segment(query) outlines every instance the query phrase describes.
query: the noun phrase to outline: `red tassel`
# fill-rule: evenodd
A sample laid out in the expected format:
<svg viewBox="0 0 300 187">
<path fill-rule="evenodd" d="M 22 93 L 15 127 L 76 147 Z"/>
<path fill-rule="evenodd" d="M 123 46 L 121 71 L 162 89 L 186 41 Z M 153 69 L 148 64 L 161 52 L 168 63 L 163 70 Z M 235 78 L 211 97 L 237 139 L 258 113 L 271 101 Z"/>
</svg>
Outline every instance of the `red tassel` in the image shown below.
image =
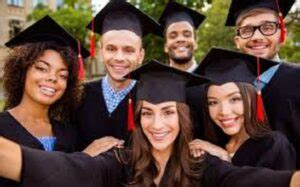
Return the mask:
<svg viewBox="0 0 300 187">
<path fill-rule="evenodd" d="M 258 89 L 257 94 L 256 104 L 257 110 L 256 109 L 257 113 L 257 118 L 258 122 L 262 123 L 263 122 L 265 121 L 264 116 L 263 106 L 263 102 L 261 94 L 260 83 L 260 64 L 259 57 L 257 57 L 257 91 Z"/>
<path fill-rule="evenodd" d="M 276 4 L 279 17 L 279 24 L 281 32 L 280 39 L 280 43 L 284 43 L 286 39 L 286 30 L 283 16 L 280 10 L 280 7 L 278 1 L 279 0 L 275 0 L 275 2 Z"/>
<path fill-rule="evenodd" d="M 129 98 L 128 103 L 128 131 L 132 132 L 135 128 L 134 117 L 134 113 L 132 100 L 133 99 Z"/>
<path fill-rule="evenodd" d="M 285 42 L 286 38 L 286 30 L 283 18 L 283 16 L 280 12 L 279 14 L 279 22 L 281 33 L 280 38 L 280 42 L 283 43 Z"/>
<path fill-rule="evenodd" d="M 90 54 L 91 58 L 94 58 L 95 56 L 95 36 L 94 32 L 91 32 L 90 37 Z"/>
<path fill-rule="evenodd" d="M 78 79 L 80 80 L 84 80 L 85 78 L 84 63 L 83 56 L 82 58 L 81 51 L 81 47 L 80 42 L 81 41 L 77 40 L 78 46 Z"/>
<path fill-rule="evenodd" d="M 79 80 L 84 80 L 85 78 L 84 64 L 83 59 L 80 53 L 78 56 L 78 67 L 79 65 L 78 70 L 78 76 Z"/>
<path fill-rule="evenodd" d="M 92 23 L 90 35 L 90 54 L 91 58 L 94 58 L 95 56 L 95 46 L 96 40 L 94 30 L 94 17 L 92 20 Z"/>
<path fill-rule="evenodd" d="M 261 94 L 261 91 L 258 91 L 257 94 L 257 118 L 258 122 L 262 123 L 263 122 L 265 121 L 264 117 L 263 106 L 263 102 Z"/>
</svg>

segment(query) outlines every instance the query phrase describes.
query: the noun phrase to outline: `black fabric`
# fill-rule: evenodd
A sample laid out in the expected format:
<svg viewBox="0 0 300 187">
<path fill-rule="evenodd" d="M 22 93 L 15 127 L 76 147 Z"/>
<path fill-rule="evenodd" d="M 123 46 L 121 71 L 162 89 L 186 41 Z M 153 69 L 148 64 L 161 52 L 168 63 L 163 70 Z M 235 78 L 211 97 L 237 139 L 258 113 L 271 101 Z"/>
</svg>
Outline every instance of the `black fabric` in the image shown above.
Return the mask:
<svg viewBox="0 0 300 187">
<path fill-rule="evenodd" d="M 254 167 L 245 166 L 241 167 L 234 166 L 228 162 L 223 161 L 216 157 L 207 154 L 206 160 L 207 164 L 206 170 L 204 171 L 203 182 L 203 186 L 211 187 L 215 186 L 216 187 L 234 187 L 232 186 L 239 187 L 270 187 L 288 187 L 290 183 L 291 177 L 294 171 L 275 171 L 270 169 Z"/>
<path fill-rule="evenodd" d="M 89 145 L 94 140 L 107 136 L 112 136 L 116 138 L 125 140 L 125 142 L 128 142 L 130 135 L 127 129 L 127 118 L 128 102 L 129 94 L 121 101 L 116 109 L 110 114 L 107 109 L 102 90 L 101 80 L 95 80 L 97 81 L 90 82 L 84 85 L 84 98 L 82 103 L 80 107 L 73 113 L 72 120 L 72 124 L 76 125 L 78 134 L 78 143 L 77 150 L 81 151 Z M 130 92 L 133 103 L 133 106 L 135 106 L 135 102 L 136 86 Z"/>
<path fill-rule="evenodd" d="M 166 65 L 154 60 L 151 60 L 135 70 L 125 77 L 129 77 L 138 81 L 137 86 L 137 100 L 145 100 L 155 104 L 168 101 L 173 101 L 186 103 L 186 88 L 191 86 L 204 84 L 210 81 L 204 77 L 193 74 L 179 70 Z"/>
<path fill-rule="evenodd" d="M 60 187 L 69 186 L 80 187 L 109 186 L 113 187 L 122 186 L 127 186 L 124 182 L 124 177 L 127 178 L 126 172 L 130 175 L 128 171 L 130 167 L 119 164 L 113 151 L 110 151 L 99 155 L 93 158 L 83 153 L 64 154 L 60 152 L 52 153 L 47 153 L 24 147 L 22 147 L 22 151 L 23 159 L 21 184 L 25 187 L 45 186 L 50 187 Z M 234 166 L 227 162 L 222 161 L 214 156 L 207 155 L 204 161 L 205 167 L 202 180 L 203 186 L 216 187 L 228 187 L 237 186 L 250 187 L 254 186 L 259 187 L 271 186 L 276 187 L 289 186 L 290 180 L 293 173 L 292 171 L 275 171 L 263 168 L 246 167 L 240 167 Z M 169 175 L 168 173 L 168 169 L 166 169 L 160 184 L 167 184 Z"/>
<path fill-rule="evenodd" d="M 204 86 L 202 85 L 198 86 L 196 86 L 188 88 L 187 91 L 187 104 L 189 105 L 193 122 L 194 128 L 192 132 L 193 132 L 194 138 L 196 138 L 203 139 L 204 137 L 203 115 L 203 98 Z"/>
<path fill-rule="evenodd" d="M 206 76 L 214 83 L 219 84 L 223 84 L 227 82 L 244 82 L 252 84 L 257 76 L 257 57 L 250 55 L 242 53 L 220 48 L 212 48 L 204 58 L 196 69 L 193 73 Z M 260 58 L 259 59 L 260 72 L 261 74 L 267 70 L 271 67 L 278 64 L 278 63 L 266 59 Z"/>
<path fill-rule="evenodd" d="M 112 0 L 95 16 L 94 21 L 94 31 L 97 33 L 101 34 L 101 35 L 110 30 L 123 30 L 121 29 L 129 30 L 133 32 L 142 37 L 150 33 L 161 36 L 161 30 L 159 24 L 154 20 L 143 12 L 138 9 L 133 5 L 129 3 L 124 0 Z M 91 21 L 87 26 L 87 28 L 92 29 L 93 21 Z"/>
<path fill-rule="evenodd" d="M 273 10 L 278 13 L 278 9 L 276 4 L 276 0 L 232 0 L 229 10 L 227 18 L 225 25 L 228 26 L 235 26 L 236 22 L 237 19 L 242 12 L 251 10 L 257 8 L 265 8 Z M 293 4 L 294 4 L 295 0 L 278 0 L 279 5 L 281 13 L 285 17 L 288 13 Z"/>
<path fill-rule="evenodd" d="M 165 31 L 171 24 L 176 22 L 185 21 L 187 22 L 196 29 L 197 29 L 204 20 L 205 18 L 205 16 L 190 8 L 178 3 L 171 1 L 166 5 L 166 6 L 161 15 L 159 19 L 159 23 L 161 24 L 163 30 Z"/>
<path fill-rule="evenodd" d="M 244 142 L 241 146 L 236 152 L 232 159 L 232 164 L 238 166 L 247 166 L 264 167 L 269 168 L 275 170 L 294 170 L 296 167 L 296 153 L 294 148 L 283 134 L 279 132 L 273 131 L 271 133 L 263 137 L 256 140 L 250 138 Z"/>
<path fill-rule="evenodd" d="M 299 91 L 300 85 L 300 66 L 295 64 L 287 63 L 281 64 L 269 83 L 265 87 L 262 91 L 262 95 L 266 111 L 271 127 L 275 130 L 281 131 L 284 135 L 285 134 L 296 150 L 297 156 L 297 169 L 300 169 L 300 116 L 299 108 L 300 106 L 300 95 Z"/>
<path fill-rule="evenodd" d="M 49 16 L 47 15 L 30 26 L 23 31 L 7 42 L 5 44 L 6 46 L 11 48 L 17 46 L 22 45 L 26 43 L 45 42 L 50 41 L 54 41 L 63 46 L 68 46 L 72 48 L 74 52 L 78 53 L 78 45 L 77 40 L 73 37 Z M 85 58 L 89 56 L 89 51 L 87 51 L 81 44 L 81 54 L 83 58 Z"/>
<path fill-rule="evenodd" d="M 33 148 L 35 149 L 44 150 L 43 146 L 37 138 L 36 138 L 25 129 L 9 112 L 5 111 L 0 113 L 0 135 L 13 141 L 21 145 Z M 54 149 L 58 151 L 68 152 L 69 153 L 75 151 L 76 138 L 76 134 L 75 130 L 71 125 L 67 124 L 63 124 L 53 121 L 51 121 L 53 133 L 56 138 L 56 141 Z M 11 187 L 18 186 L 18 184 L 10 180 L 5 179 L 0 177 L 0 186 L 9 186 Z"/>
</svg>

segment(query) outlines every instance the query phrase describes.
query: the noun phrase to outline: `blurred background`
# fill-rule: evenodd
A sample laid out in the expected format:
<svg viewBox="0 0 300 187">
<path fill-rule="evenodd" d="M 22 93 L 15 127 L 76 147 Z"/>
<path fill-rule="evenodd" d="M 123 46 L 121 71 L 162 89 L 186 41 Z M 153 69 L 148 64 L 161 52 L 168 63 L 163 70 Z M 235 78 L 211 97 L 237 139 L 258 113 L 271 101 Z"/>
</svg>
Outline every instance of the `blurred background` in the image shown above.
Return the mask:
<svg viewBox="0 0 300 187">
<path fill-rule="evenodd" d="M 60 24 L 69 32 L 81 40 L 86 47 L 89 48 L 89 31 L 84 27 L 92 18 L 98 12 L 105 6 L 108 0 L 0 0 L 0 111 L 4 102 L 4 95 L 2 87 L 2 78 L 3 73 L 2 69 L 7 51 L 4 43 L 40 18 L 48 14 Z M 231 0 L 177 0 L 177 2 L 184 4 L 208 16 L 205 21 L 200 27 L 197 32 L 198 48 L 196 55 L 197 61 L 200 61 L 204 54 L 213 46 L 235 49 L 233 39 L 235 32 L 233 28 L 226 28 L 224 25 L 229 6 Z M 300 0 L 296 0 L 296 3 L 285 20 L 288 31 L 288 39 L 286 43 L 282 48 L 279 56 L 286 61 L 300 63 Z M 163 39 L 150 35 L 145 38 L 144 43 L 146 50 L 146 59 L 153 58 L 164 61 L 165 57 L 163 50 Z M 168 0 L 128 0 L 128 1 L 155 18 L 157 20 Z M 98 57 L 98 52 L 95 59 L 86 59 L 85 64 L 86 76 L 86 80 L 97 78 L 105 74 L 105 70 L 101 62 Z M 101 36 L 97 36 L 98 42 Z"/>
</svg>

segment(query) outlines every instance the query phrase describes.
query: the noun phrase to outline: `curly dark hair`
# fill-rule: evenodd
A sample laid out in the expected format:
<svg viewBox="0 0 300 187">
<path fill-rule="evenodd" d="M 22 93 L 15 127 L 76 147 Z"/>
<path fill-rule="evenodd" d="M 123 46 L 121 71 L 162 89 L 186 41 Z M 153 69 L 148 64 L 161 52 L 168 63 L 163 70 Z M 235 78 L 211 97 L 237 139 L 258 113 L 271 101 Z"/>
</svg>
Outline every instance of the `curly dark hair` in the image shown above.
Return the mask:
<svg viewBox="0 0 300 187">
<path fill-rule="evenodd" d="M 29 43 L 14 47 L 10 50 L 5 62 L 4 68 L 3 83 L 6 100 L 4 107 L 4 110 L 7 110 L 17 106 L 21 102 L 23 94 L 25 83 L 26 73 L 29 67 L 33 65 L 39 57 L 43 55 L 44 51 L 49 49 L 54 50 L 60 54 L 68 68 L 69 74 L 67 82 L 67 87 L 63 95 L 60 99 L 50 106 L 49 113 L 49 118 L 52 120 L 63 121 L 68 122 L 71 113 L 78 105 L 81 99 L 82 95 L 82 86 L 78 78 L 78 69 L 77 56 L 73 50 L 70 47 L 62 46 L 56 42 L 51 41 L 47 42 Z"/>
</svg>

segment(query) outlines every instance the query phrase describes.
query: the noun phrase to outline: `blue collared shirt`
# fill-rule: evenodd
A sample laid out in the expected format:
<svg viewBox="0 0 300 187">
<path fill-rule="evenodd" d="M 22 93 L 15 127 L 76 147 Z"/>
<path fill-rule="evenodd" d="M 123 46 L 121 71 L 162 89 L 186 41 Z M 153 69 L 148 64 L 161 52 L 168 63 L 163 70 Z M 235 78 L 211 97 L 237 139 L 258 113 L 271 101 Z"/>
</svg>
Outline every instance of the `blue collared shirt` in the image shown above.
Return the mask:
<svg viewBox="0 0 300 187">
<path fill-rule="evenodd" d="M 277 55 L 274 59 L 276 61 L 280 63 L 280 64 L 273 66 L 266 71 L 260 75 L 260 89 L 262 90 L 270 81 L 274 75 L 277 71 L 281 63 L 281 61 Z M 257 88 L 257 82 L 255 79 L 254 84 Z"/>
<path fill-rule="evenodd" d="M 116 91 L 112 88 L 108 80 L 108 76 L 107 75 L 103 78 L 102 85 L 101 84 L 104 98 L 108 111 L 110 114 L 116 109 L 119 104 L 126 96 L 131 90 L 134 86 L 135 86 L 136 82 L 135 80 L 132 80 L 128 86 L 122 90 Z"/>
<path fill-rule="evenodd" d="M 56 137 L 48 136 L 44 136 L 46 137 L 39 137 L 37 138 L 43 146 L 45 151 L 54 151 L 54 149 L 56 141 Z"/>
</svg>

